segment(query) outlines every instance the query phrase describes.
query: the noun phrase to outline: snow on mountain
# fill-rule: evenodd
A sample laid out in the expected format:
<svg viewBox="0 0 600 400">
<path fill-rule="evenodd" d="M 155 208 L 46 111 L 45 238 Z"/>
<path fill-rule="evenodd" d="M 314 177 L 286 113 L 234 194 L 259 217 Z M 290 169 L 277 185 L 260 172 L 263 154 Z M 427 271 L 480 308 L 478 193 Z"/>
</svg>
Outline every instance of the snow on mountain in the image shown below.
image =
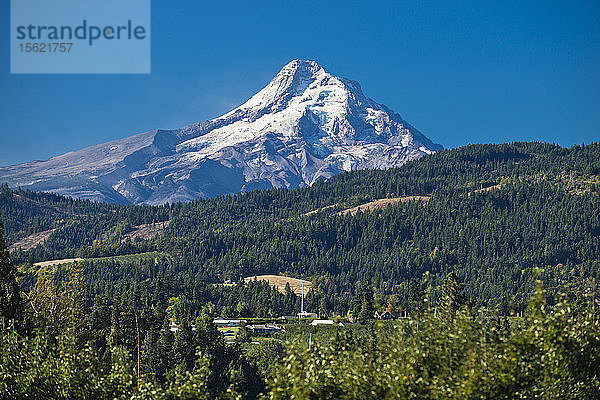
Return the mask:
<svg viewBox="0 0 600 400">
<path fill-rule="evenodd" d="M 58 156 L 45 161 L 35 161 L 19 165 L 0 168 L 0 182 L 33 190 L 54 192 L 75 197 L 120 203 L 159 204 L 269 187 L 302 187 L 342 172 L 357 169 L 394 167 L 441 149 L 390 109 L 365 97 L 358 82 L 333 76 L 314 61 L 293 60 L 280 71 L 267 86 L 239 107 L 217 118 L 174 130 L 155 130 Z"/>
</svg>

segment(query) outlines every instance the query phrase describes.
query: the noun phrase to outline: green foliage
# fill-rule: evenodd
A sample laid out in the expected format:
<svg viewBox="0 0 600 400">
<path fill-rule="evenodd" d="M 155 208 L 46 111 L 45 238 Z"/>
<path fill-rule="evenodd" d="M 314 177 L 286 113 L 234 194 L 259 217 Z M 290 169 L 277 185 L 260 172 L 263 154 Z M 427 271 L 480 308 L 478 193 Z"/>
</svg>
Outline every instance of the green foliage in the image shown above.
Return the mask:
<svg viewBox="0 0 600 400">
<path fill-rule="evenodd" d="M 240 327 L 236 334 L 235 339 L 236 343 L 247 343 L 251 342 L 251 337 L 249 333 L 247 328 L 245 326 L 241 326 L 243 327 Z"/>
<path fill-rule="evenodd" d="M 31 337 L 22 337 L 12 327 L 2 326 L 0 330 L 0 397 L 14 399 L 179 399 L 212 399 L 207 385 L 210 369 L 205 359 L 199 354 L 195 369 L 174 374 L 172 381 L 164 388 L 149 381 L 138 380 L 130 354 L 124 348 L 114 348 L 109 363 L 100 363 L 97 354 L 89 344 L 79 348 L 75 335 L 69 329 L 56 338 L 48 338 L 43 332 Z"/>
<path fill-rule="evenodd" d="M 456 311 L 465 306 L 469 305 L 469 300 L 467 296 L 460 287 L 455 272 L 450 272 L 443 285 L 441 290 L 442 294 L 442 309 L 446 315 L 452 317 Z"/>
<path fill-rule="evenodd" d="M 3 227 L 0 220 L 0 319 L 9 320 L 15 320 L 20 321 L 23 309 L 22 300 L 19 287 L 17 281 L 17 272 L 12 262 L 4 241 L 3 234 Z"/>
<path fill-rule="evenodd" d="M 353 171 L 299 190 L 273 189 L 159 207 L 111 205 L 0 187 L 0 209 L 10 244 L 32 233 L 55 229 L 47 241 L 31 250 L 7 252 L 0 237 L 0 316 L 5 317 L 0 334 L 0 398 L 138 398 L 142 399 L 257 398 L 263 393 L 272 398 L 594 398 L 598 392 L 599 349 L 598 320 L 594 301 L 595 281 L 600 278 L 600 179 L 600 144 L 567 148 L 542 143 L 513 143 L 500 145 L 473 145 L 441 152 L 387 171 Z M 294 314 L 300 310 L 300 298 L 288 288 L 282 294 L 264 282 L 242 283 L 242 277 L 265 273 L 281 273 L 313 280 L 313 288 L 304 298 L 305 309 L 333 317 L 351 314 L 364 325 L 319 327 L 291 324 L 275 339 L 251 343 L 243 331 L 236 342 L 228 345 L 212 323 L 213 316 L 259 318 Z M 407 202 L 372 212 L 338 216 L 338 211 L 379 198 L 430 193 L 430 202 Z M 132 242 L 121 239 L 135 225 L 171 220 L 163 237 Z M 79 265 L 39 270 L 32 262 L 76 256 L 87 258 Z M 375 310 L 387 308 L 409 317 L 395 324 L 370 323 Z M 25 271 L 20 294 L 13 260 Z M 293 343 L 284 345 L 278 338 L 289 338 Z"/>
<path fill-rule="evenodd" d="M 373 294 L 372 290 L 369 285 L 365 283 L 359 282 L 354 301 L 353 311 L 353 315 L 358 323 L 364 324 L 364 323 L 375 318 L 374 314 L 376 310 L 374 304 Z"/>
<path fill-rule="evenodd" d="M 271 315 L 294 314 L 299 310 L 298 299 L 258 287 L 213 287 L 205 285 L 262 273 L 287 273 L 293 276 L 315 279 L 315 291 L 305 296 L 306 309 L 331 316 L 346 315 L 353 306 L 358 280 L 371 284 L 377 304 L 383 307 L 391 295 L 397 296 L 396 307 L 411 312 L 415 305 L 409 291 L 425 284 L 423 276 L 428 272 L 434 300 L 442 296 L 439 289 L 450 270 L 465 283 L 464 290 L 477 304 L 502 305 L 503 312 L 522 311 L 527 305 L 527 295 L 534 286 L 533 268 L 544 266 L 544 280 L 553 286 L 576 285 L 581 279 L 600 278 L 600 200 L 597 179 L 600 174 L 600 144 L 567 148 L 541 143 L 513 143 L 496 145 L 472 145 L 440 152 L 386 171 L 353 171 L 299 190 L 272 189 L 160 207 L 119 206 L 75 200 L 54 195 L 1 188 L 0 205 L 11 243 L 33 230 L 57 228 L 45 243 L 28 252 L 14 251 L 11 256 L 18 264 L 79 255 L 90 258 L 83 266 L 90 293 L 110 297 L 129 288 L 130 283 L 171 277 L 176 296 L 185 293 L 191 301 L 214 304 L 216 314 L 232 317 L 267 317 Z M 432 194 L 429 203 L 406 203 L 376 212 L 340 217 L 335 211 L 377 198 L 416 194 Z M 129 226 L 171 219 L 164 237 L 141 241 L 120 241 Z M 105 257 L 155 251 L 158 256 Z M 329 206 L 336 206 L 311 215 L 304 213 Z M 32 283 L 26 277 L 22 283 L 27 291 Z"/>
<path fill-rule="evenodd" d="M 262 376 L 271 376 L 280 365 L 281 360 L 284 358 L 286 349 L 283 343 L 279 340 L 262 340 L 257 344 L 247 345 L 245 352 L 247 361 L 256 366 L 260 372 Z"/>
<path fill-rule="evenodd" d="M 82 337 L 86 334 L 88 323 L 86 312 L 87 289 L 85 284 L 80 265 L 76 263 L 67 266 L 63 273 L 67 273 L 68 279 L 63 282 L 57 282 L 54 268 L 42 268 L 37 271 L 35 285 L 29 293 L 25 294 L 27 301 L 27 312 L 25 317 L 29 324 L 50 337 L 54 337 L 69 329 L 73 329 L 77 336 Z"/>
<path fill-rule="evenodd" d="M 497 399 L 532 398 L 559 399 L 594 399 L 600 390 L 600 380 L 597 373 L 600 363 L 600 325 L 592 303 L 585 300 L 586 306 L 577 311 L 571 306 L 572 301 L 565 299 L 549 310 L 545 304 L 545 294 L 538 289 L 524 318 L 500 318 L 484 310 L 474 315 L 464 308 L 452 311 L 453 319 L 428 311 L 421 318 L 404 320 L 391 327 L 380 322 L 365 341 L 349 342 L 344 336 L 344 332 L 335 332 L 336 342 L 321 344 L 316 340 L 310 350 L 303 341 L 290 344 L 282 366 L 276 369 L 270 382 L 268 398 L 273 399 L 395 399 L 399 398 L 448 399 L 492 398 Z"/>
</svg>

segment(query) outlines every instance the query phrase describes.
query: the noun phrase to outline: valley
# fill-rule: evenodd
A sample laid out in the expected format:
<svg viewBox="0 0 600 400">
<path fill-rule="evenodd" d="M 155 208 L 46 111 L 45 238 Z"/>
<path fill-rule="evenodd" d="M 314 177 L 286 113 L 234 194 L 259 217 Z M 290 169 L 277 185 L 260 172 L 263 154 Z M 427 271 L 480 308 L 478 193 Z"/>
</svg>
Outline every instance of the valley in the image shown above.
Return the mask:
<svg viewBox="0 0 600 400">
<path fill-rule="evenodd" d="M 555 327 L 585 351 L 584 363 L 595 363 L 597 329 L 595 296 L 600 275 L 600 201 L 599 190 L 600 148 L 597 144 L 566 148 L 538 142 L 492 145 L 472 145 L 428 155 L 393 169 L 344 172 L 306 188 L 257 190 L 239 194 L 157 206 L 123 205 L 92 202 L 50 194 L 0 187 L 0 212 L 21 286 L 42 333 L 37 340 L 57 340 L 67 349 L 67 326 L 86 326 L 81 335 L 93 335 L 94 355 L 127 350 L 129 365 L 134 367 L 139 353 L 141 371 L 163 379 L 185 363 L 210 362 L 210 371 L 219 381 L 210 383 L 213 393 L 224 393 L 232 381 L 232 365 L 238 365 L 251 378 L 235 380 L 247 398 L 256 398 L 257 382 L 277 382 L 281 391 L 293 391 L 305 382 L 319 389 L 328 375 L 349 386 L 348 371 L 365 376 L 390 391 L 415 391 L 423 377 L 409 368 L 416 359 L 436 375 L 429 387 L 476 380 L 498 386 L 498 376 L 517 369 L 533 379 L 543 379 L 537 371 L 551 371 L 558 354 L 572 354 L 552 332 L 539 326 Z M 289 371 L 322 370 L 325 376 L 308 380 L 282 379 L 279 368 Z M 534 358 L 527 348 L 549 360 L 543 369 L 531 369 L 521 361 Z M 234 328 L 213 326 L 217 318 L 247 322 Z M 420 351 L 427 342 L 432 359 L 422 357 Z M 45 358 L 55 360 L 54 347 L 49 345 Z M 137 370 L 122 365 L 123 376 Z M 20 243 L 36 243 L 25 251 Z M 202 357 L 190 350 L 202 348 Z M 588 371 L 575 366 L 568 371 Z M 451 354 L 453 368 L 445 360 Z M 405 368 L 394 364 L 400 358 Z M 119 361 L 101 361 L 110 366 Z M 512 346 L 523 341 L 527 347 Z"/>
<path fill-rule="evenodd" d="M 181 2 L 142 0 L 5 0 L 3 55 L 0 142 L 0 400 L 600 400 L 600 39 L 600 0 L 492 2 L 364 1 Z M 25 43 L 29 38 L 58 37 L 56 27 L 63 27 L 73 43 Z"/>
</svg>

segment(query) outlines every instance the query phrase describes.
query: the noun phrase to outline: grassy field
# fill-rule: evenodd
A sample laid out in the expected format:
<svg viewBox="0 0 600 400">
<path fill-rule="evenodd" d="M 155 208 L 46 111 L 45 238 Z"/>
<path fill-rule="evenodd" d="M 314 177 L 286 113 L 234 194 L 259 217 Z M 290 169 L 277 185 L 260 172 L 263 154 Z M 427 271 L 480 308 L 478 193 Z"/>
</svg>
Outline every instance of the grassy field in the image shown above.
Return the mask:
<svg viewBox="0 0 600 400">
<path fill-rule="evenodd" d="M 338 212 L 338 215 L 347 215 L 345 214 L 355 215 L 359 211 L 364 212 L 368 211 L 370 212 L 377 209 L 383 209 L 391 205 L 413 201 L 428 202 L 431 196 L 427 195 L 416 195 L 412 196 L 408 196 L 389 198 L 382 198 L 357 206 L 345 209 Z M 303 216 L 308 216 L 339 206 L 339 204 L 334 204 L 305 213 Z"/>
<path fill-rule="evenodd" d="M 69 264 L 80 261 L 84 261 L 83 260 L 82 258 L 69 258 L 71 259 L 66 259 L 52 260 L 35 263 L 34 262 L 34 266 L 39 267 L 53 266 L 58 265 L 65 264 Z"/>
<path fill-rule="evenodd" d="M 375 200 L 371 202 L 347 209 L 339 212 L 338 215 L 347 215 L 345 214 L 355 215 L 359 211 L 364 212 L 368 211 L 370 212 L 377 209 L 383 209 L 391 205 L 413 201 L 429 202 L 430 196 L 422 196 L 416 195 L 414 196 L 408 196 L 392 198 L 386 198 Z"/>
<path fill-rule="evenodd" d="M 267 281 L 270 285 L 276 287 L 281 293 L 285 293 L 285 288 L 287 283 L 289 283 L 291 289 L 294 293 L 298 294 L 302 294 L 302 285 L 304 285 L 304 295 L 312 288 L 312 284 L 310 281 L 299 279 L 276 275 L 261 275 L 257 276 L 253 276 L 244 278 L 245 283 L 255 279 Z"/>
</svg>

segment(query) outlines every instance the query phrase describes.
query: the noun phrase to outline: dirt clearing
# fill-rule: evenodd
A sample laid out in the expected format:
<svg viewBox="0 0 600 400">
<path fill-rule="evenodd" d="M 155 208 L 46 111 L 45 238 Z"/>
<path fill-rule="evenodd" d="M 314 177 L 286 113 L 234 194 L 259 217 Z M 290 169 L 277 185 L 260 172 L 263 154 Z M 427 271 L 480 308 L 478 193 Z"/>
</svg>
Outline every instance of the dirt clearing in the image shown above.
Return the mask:
<svg viewBox="0 0 600 400">
<path fill-rule="evenodd" d="M 298 295 L 302 294 L 302 284 L 304 284 L 304 294 L 308 293 L 308 292 L 312 287 L 312 283 L 309 281 L 293 278 L 277 275 L 262 275 L 258 276 L 252 276 L 243 279 L 246 283 L 255 279 L 267 281 L 270 285 L 276 287 L 281 293 L 285 293 L 286 283 L 289 283 L 291 290 Z"/>
</svg>

